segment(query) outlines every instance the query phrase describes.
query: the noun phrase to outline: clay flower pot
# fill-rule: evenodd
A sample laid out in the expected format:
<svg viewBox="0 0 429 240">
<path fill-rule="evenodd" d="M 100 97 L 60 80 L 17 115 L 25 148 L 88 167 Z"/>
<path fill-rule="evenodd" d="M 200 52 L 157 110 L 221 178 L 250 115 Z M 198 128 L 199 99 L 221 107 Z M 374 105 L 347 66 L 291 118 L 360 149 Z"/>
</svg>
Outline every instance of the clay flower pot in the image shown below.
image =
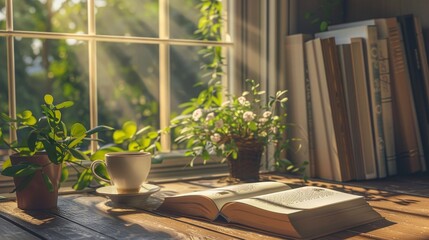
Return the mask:
<svg viewBox="0 0 429 240">
<path fill-rule="evenodd" d="M 41 170 L 36 171 L 34 175 L 27 185 L 22 189 L 18 189 L 16 192 L 17 202 L 18 208 L 25 210 L 51 209 L 57 207 L 58 193 L 58 188 L 61 176 L 61 165 L 54 164 L 50 162 L 47 154 L 43 153 L 37 153 L 32 156 L 22 156 L 18 154 L 12 154 L 10 158 L 13 166 L 23 162 L 32 163 L 43 166 Z M 50 192 L 45 182 L 42 172 L 49 178 L 53 186 L 53 190 Z M 14 182 L 16 187 L 20 185 L 24 180 L 24 177 L 14 177 Z"/>
</svg>

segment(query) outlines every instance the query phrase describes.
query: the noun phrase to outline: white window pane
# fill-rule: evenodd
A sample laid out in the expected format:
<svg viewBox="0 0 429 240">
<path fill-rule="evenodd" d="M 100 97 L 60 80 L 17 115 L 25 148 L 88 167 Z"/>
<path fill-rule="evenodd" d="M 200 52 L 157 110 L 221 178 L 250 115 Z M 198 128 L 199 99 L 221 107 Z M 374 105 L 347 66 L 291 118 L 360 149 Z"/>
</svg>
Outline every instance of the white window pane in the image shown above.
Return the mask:
<svg viewBox="0 0 429 240">
<path fill-rule="evenodd" d="M 140 126 L 145 126 L 149 125 L 159 129 L 159 68 L 158 45 L 134 44 L 106 43 L 99 43 L 97 46 L 97 55 L 98 103 L 98 109 L 99 123 L 119 128 L 126 121 L 133 120 Z"/>
<path fill-rule="evenodd" d="M 158 16 L 158 0 L 106 0 L 104 1 L 95 1 L 96 9 L 96 34 L 111 35 L 139 36 L 144 37 L 158 37 L 159 33 L 158 27 L 159 23 Z"/>
<path fill-rule="evenodd" d="M 14 28 L 17 30 L 33 31 L 77 33 L 87 33 L 87 3 L 83 0 L 35 0 L 31 1 L 19 0 L 13 0 L 14 20 Z"/>
<path fill-rule="evenodd" d="M 15 40 L 15 65 L 16 85 L 17 113 L 28 109 L 32 111 L 39 117 L 41 113 L 40 106 L 43 102 L 43 96 L 48 93 L 54 96 L 55 102 L 58 103 L 68 100 L 74 101 L 74 106 L 69 109 L 65 109 L 63 113 L 63 118 L 66 124 L 70 124 L 76 122 L 80 122 L 89 128 L 89 105 L 88 82 L 88 47 L 86 42 L 71 40 L 50 40 L 38 39 L 20 38 Z"/>
</svg>

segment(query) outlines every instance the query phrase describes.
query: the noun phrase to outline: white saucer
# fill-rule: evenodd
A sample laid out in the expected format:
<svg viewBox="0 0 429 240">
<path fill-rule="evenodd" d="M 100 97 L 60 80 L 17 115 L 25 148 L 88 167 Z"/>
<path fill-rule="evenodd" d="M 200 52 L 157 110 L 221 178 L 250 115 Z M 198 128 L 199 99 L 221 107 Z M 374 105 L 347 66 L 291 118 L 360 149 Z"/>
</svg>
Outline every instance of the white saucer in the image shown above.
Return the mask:
<svg viewBox="0 0 429 240">
<path fill-rule="evenodd" d="M 116 203 L 133 204 L 137 204 L 144 201 L 152 194 L 159 191 L 160 187 L 155 185 L 149 184 L 143 184 L 141 187 L 139 192 L 133 193 L 125 193 L 121 194 L 117 192 L 116 188 L 114 186 L 110 186 L 102 187 L 95 190 L 99 194 L 104 195 L 111 199 L 111 201 Z"/>
</svg>

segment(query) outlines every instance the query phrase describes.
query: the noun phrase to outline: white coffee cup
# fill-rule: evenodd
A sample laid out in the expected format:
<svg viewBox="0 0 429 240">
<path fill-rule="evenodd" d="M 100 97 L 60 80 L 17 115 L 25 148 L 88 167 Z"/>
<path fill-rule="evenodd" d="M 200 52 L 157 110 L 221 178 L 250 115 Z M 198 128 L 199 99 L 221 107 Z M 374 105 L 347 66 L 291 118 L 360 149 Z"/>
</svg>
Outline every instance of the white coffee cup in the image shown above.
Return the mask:
<svg viewBox="0 0 429 240">
<path fill-rule="evenodd" d="M 135 193 L 140 191 L 141 185 L 145 182 L 150 171 L 151 165 L 151 154 L 146 152 L 113 152 L 105 154 L 105 161 L 101 160 L 96 160 L 91 163 L 91 167 L 92 171 L 97 178 L 103 181 L 107 182 L 116 187 L 117 192 L 121 194 L 126 193 Z M 111 180 L 106 179 L 98 175 L 95 170 L 99 164 L 105 164 L 106 167 Z"/>
</svg>

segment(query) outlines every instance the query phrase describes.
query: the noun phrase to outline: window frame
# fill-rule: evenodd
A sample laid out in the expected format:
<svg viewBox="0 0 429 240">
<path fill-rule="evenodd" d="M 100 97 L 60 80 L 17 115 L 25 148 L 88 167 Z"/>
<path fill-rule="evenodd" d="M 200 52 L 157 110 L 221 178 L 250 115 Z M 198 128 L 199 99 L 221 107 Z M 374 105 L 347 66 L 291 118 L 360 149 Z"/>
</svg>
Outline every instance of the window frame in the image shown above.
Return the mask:
<svg viewBox="0 0 429 240">
<path fill-rule="evenodd" d="M 232 93 L 240 93 L 244 80 L 248 78 L 259 79 L 264 90 L 270 95 L 282 86 L 282 53 L 275 49 L 282 49 L 282 37 L 287 34 L 287 17 L 284 17 L 284 12 L 288 13 L 289 1 L 276 0 L 272 1 L 255 0 L 250 2 L 245 0 L 227 0 L 226 7 L 231 14 L 226 16 L 228 21 L 227 27 L 230 35 L 226 41 L 206 41 L 182 39 L 171 39 L 168 32 L 169 22 L 169 0 L 159 0 L 159 38 L 127 36 L 96 35 L 95 16 L 95 0 L 88 0 L 88 32 L 83 34 L 68 33 L 24 31 L 16 31 L 13 27 L 13 0 L 5 0 L 6 8 L 6 30 L 0 30 L 0 37 L 5 37 L 7 46 L 7 57 L 9 105 L 9 113 L 11 117 L 16 117 L 16 100 L 14 54 L 14 37 L 53 39 L 74 39 L 88 41 L 90 112 L 90 126 L 94 127 L 98 125 L 97 90 L 97 63 L 96 56 L 97 50 L 96 46 L 98 42 L 132 43 L 155 44 L 159 45 L 160 79 L 160 102 L 160 124 L 161 130 L 169 125 L 170 117 L 170 99 L 168 93 L 170 89 L 169 62 L 169 46 L 221 46 L 231 49 L 225 58 L 228 63 L 227 76 L 222 80 L 223 86 Z M 164 163 L 155 167 L 155 169 L 171 169 L 166 171 L 162 170 L 156 170 L 153 175 L 158 179 L 162 179 L 163 173 L 174 172 L 178 169 L 183 169 L 183 165 L 179 165 L 189 160 L 180 156 L 176 151 L 170 152 L 170 136 L 163 136 L 161 142 L 164 147 L 162 156 Z M 266 158 L 264 162 L 265 169 L 273 170 L 273 162 Z M 225 165 L 218 165 L 219 173 L 226 173 Z M 201 170 L 196 171 L 201 177 L 205 172 L 204 167 L 198 166 Z M 93 152 L 97 149 L 96 142 L 90 146 Z M 11 131 L 11 140 L 16 139 L 16 135 Z M 186 173 L 177 175 L 178 178 L 185 177 Z M 217 167 L 211 166 L 206 168 L 212 170 Z M 251 48 L 257 49 L 256 53 L 252 52 Z M 277 82 L 268 79 L 279 79 Z M 0 176 L 0 183 L 4 177 Z M 170 161 L 176 161 L 173 165 Z M 283 16 L 280 21 L 279 16 Z M 268 148 L 268 152 L 273 150 Z M 226 78 L 230 79 L 229 83 Z"/>
</svg>

